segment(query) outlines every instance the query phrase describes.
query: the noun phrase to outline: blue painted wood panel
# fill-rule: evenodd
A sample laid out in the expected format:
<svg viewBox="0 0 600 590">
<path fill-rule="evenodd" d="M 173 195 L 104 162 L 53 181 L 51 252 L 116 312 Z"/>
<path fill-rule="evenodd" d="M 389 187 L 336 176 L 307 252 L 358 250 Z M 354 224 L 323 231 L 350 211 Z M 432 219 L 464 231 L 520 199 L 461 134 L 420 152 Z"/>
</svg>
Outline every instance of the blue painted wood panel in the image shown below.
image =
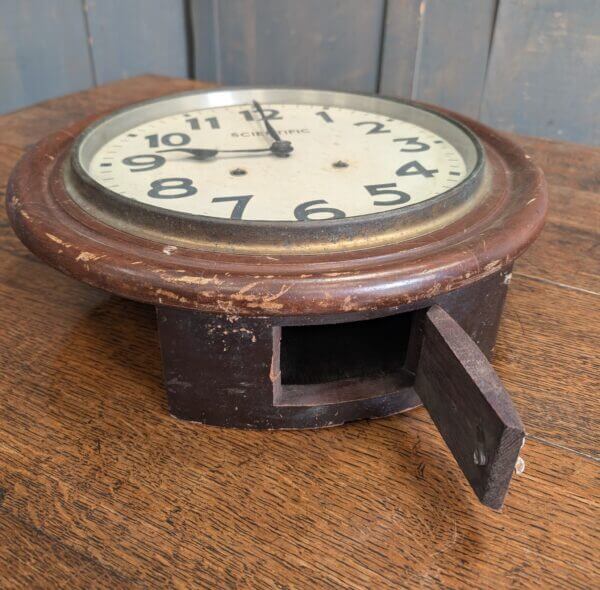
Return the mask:
<svg viewBox="0 0 600 590">
<path fill-rule="evenodd" d="M 381 33 L 383 24 L 384 0 L 229 0 L 225 2 L 213 2 L 214 14 L 210 17 L 202 10 L 193 10 L 196 31 L 207 24 L 199 22 L 201 18 L 212 18 L 217 28 L 215 32 L 216 51 L 206 53 L 206 59 L 216 59 L 214 69 L 217 81 L 226 84 L 275 84 L 362 91 L 373 91 L 377 90 Z M 211 67 L 203 62 L 203 56 L 197 53 L 196 71 L 199 73 Z"/>
<path fill-rule="evenodd" d="M 183 0 L 86 0 L 87 13 L 96 81 L 100 84 L 145 73 L 162 74 L 183 77 L 188 76 L 188 45 L 186 19 Z"/>
<path fill-rule="evenodd" d="M 2 0 L 0 7 L 0 112 L 7 112 L 38 101 L 86 88 L 94 84 L 85 30 L 85 21 L 80 0 L 63 0 L 59 2 L 40 0 Z"/>
<path fill-rule="evenodd" d="M 496 10 L 496 0 L 428 0 L 422 4 L 422 28 L 412 95 L 414 99 L 437 104 L 473 117 L 477 117 L 484 86 L 488 57 Z"/>
<path fill-rule="evenodd" d="M 385 27 L 382 40 L 382 50 L 379 91 L 381 94 L 405 98 L 411 98 L 413 90 L 413 82 L 419 45 L 422 17 L 425 10 L 425 3 L 421 0 L 388 0 L 386 11 Z"/>
<path fill-rule="evenodd" d="M 499 9 L 481 114 L 484 121 L 501 129 L 529 134 L 600 145 L 600 2 L 596 0 L 501 0 Z"/>
<path fill-rule="evenodd" d="M 596 144 L 600 143 L 600 0 L 52 0 L 1 0 L 0 5 L 0 113 L 111 80 L 147 72 L 186 77 L 191 71 L 198 78 L 229 84 L 277 84 L 376 92 L 428 101 L 477 117 L 500 129 Z"/>
<path fill-rule="evenodd" d="M 192 32 L 193 73 L 195 78 L 206 81 L 217 82 L 219 78 L 218 67 L 218 53 L 220 49 L 217 45 L 218 41 L 218 9 L 217 0 L 190 0 L 190 28 Z"/>
</svg>

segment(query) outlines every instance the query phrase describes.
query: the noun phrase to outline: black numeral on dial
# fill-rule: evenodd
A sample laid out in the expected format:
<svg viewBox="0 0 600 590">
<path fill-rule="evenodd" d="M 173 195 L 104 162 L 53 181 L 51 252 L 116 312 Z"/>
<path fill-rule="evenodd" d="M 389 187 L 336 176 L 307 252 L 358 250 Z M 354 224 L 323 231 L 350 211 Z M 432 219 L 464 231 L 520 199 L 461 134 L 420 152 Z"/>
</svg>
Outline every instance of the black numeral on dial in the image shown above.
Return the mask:
<svg viewBox="0 0 600 590">
<path fill-rule="evenodd" d="M 363 122 L 358 122 L 353 125 L 358 126 L 363 126 L 367 125 L 373 127 L 365 134 L 374 134 L 391 133 L 391 130 L 385 129 L 385 125 L 381 123 L 372 121 L 365 121 Z"/>
<path fill-rule="evenodd" d="M 396 189 L 396 183 L 385 183 L 387 184 L 365 185 L 365 189 L 373 196 L 386 195 L 393 195 L 397 197 L 396 199 L 386 201 L 376 200 L 373 201 L 373 205 L 380 206 L 400 205 L 409 201 L 411 197 L 408 193 Z"/>
<path fill-rule="evenodd" d="M 162 136 L 162 137 L 155 133 L 144 137 L 148 141 L 149 147 L 153 148 L 158 147 L 162 144 L 168 146 L 173 147 L 186 145 L 190 142 L 190 138 L 187 134 L 181 133 L 170 133 Z"/>
<path fill-rule="evenodd" d="M 191 196 L 197 193 L 197 189 L 193 185 L 192 180 L 187 178 L 164 178 L 153 181 L 150 185 L 152 189 L 147 192 L 149 197 L 161 199 L 173 199 L 187 197 Z"/>
<path fill-rule="evenodd" d="M 253 195 L 243 195 L 241 196 L 234 196 L 216 197 L 212 199 L 212 203 L 225 202 L 234 202 L 236 203 L 233 208 L 229 219 L 236 220 L 241 220 L 245 209 L 248 203 Z"/>
<path fill-rule="evenodd" d="M 281 120 L 282 118 L 278 110 L 274 109 L 267 108 L 263 108 L 264 116 L 265 120 Z M 254 111 L 248 110 L 241 110 L 240 113 L 246 121 L 255 121 Z M 260 116 L 259 118 L 256 120 L 260 120 Z"/>
<path fill-rule="evenodd" d="M 338 209 L 331 207 L 320 207 L 317 205 L 327 205 L 327 201 L 322 199 L 304 202 L 297 206 L 294 211 L 294 214 L 297 220 L 302 221 L 310 221 L 337 219 L 343 218 L 346 216 L 344 212 Z M 327 215 L 327 217 L 322 217 L 323 213 Z M 320 217 L 313 217 L 317 215 Z"/>
<path fill-rule="evenodd" d="M 200 130 L 201 128 L 199 119 L 197 117 L 185 118 L 186 123 L 190 126 L 191 129 L 196 130 Z M 212 129 L 219 129 L 220 125 L 217 117 L 210 117 L 203 119 L 209 124 Z"/>
<path fill-rule="evenodd" d="M 166 160 L 165 158 L 159 155 L 149 154 L 137 155 L 127 157 L 122 160 L 123 164 L 129 167 L 131 172 L 139 172 L 152 170 L 160 167 L 165 164 Z"/>
<path fill-rule="evenodd" d="M 419 141 L 419 137 L 412 137 L 408 138 L 399 138 L 392 140 L 395 142 L 404 142 L 406 146 L 400 149 L 401 152 L 421 152 L 429 150 L 430 146 L 426 143 Z"/>
<path fill-rule="evenodd" d="M 421 175 L 427 177 L 432 177 L 440 171 L 437 169 L 426 169 L 420 162 L 416 161 L 411 161 L 397 169 L 396 174 L 398 176 L 402 176 Z"/>
</svg>

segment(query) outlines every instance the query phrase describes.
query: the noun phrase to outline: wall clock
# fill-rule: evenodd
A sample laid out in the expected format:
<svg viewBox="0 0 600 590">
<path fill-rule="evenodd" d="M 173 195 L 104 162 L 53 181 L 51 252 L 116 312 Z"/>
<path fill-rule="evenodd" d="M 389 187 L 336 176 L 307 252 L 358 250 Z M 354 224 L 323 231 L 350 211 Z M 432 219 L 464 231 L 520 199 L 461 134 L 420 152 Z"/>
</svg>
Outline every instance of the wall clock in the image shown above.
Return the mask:
<svg viewBox="0 0 600 590">
<path fill-rule="evenodd" d="M 520 148 L 483 125 L 443 111 L 408 102 L 366 95 L 313 90 L 249 88 L 186 93 L 137 104 L 94 121 L 87 120 L 44 139 L 25 155 L 12 174 L 8 192 L 8 212 L 17 235 L 34 253 L 56 268 L 97 287 L 156 306 L 169 409 L 175 417 L 213 425 L 249 428 L 316 428 L 403 412 L 423 403 L 481 502 L 495 508 L 501 507 L 525 435 L 520 417 L 489 362 L 513 263 L 541 230 L 547 204 L 542 175 Z"/>
</svg>

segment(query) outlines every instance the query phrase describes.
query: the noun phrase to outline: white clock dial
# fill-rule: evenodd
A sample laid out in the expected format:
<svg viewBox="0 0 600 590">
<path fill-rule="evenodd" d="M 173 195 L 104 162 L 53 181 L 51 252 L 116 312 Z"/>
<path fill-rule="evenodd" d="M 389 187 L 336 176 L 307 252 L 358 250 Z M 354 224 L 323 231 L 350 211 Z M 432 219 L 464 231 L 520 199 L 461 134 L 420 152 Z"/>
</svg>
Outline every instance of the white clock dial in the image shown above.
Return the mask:
<svg viewBox="0 0 600 590">
<path fill-rule="evenodd" d="M 397 118 L 350 108 L 317 104 L 274 103 L 263 101 L 262 106 L 270 122 L 283 140 L 291 142 L 294 148 L 289 157 L 280 157 L 268 151 L 274 140 L 266 132 L 264 122 L 251 103 L 189 110 L 153 119 L 132 127 L 102 143 L 90 158 L 85 170 L 94 181 L 127 199 L 180 213 L 218 218 L 254 221 L 312 221 L 369 215 L 410 206 L 433 198 L 453 188 L 468 176 L 470 171 L 458 149 L 444 137 L 418 124 Z M 192 150 L 216 150 L 210 159 L 196 159 Z M 264 150 L 264 152 L 227 152 L 227 150 L 247 150 Z"/>
</svg>

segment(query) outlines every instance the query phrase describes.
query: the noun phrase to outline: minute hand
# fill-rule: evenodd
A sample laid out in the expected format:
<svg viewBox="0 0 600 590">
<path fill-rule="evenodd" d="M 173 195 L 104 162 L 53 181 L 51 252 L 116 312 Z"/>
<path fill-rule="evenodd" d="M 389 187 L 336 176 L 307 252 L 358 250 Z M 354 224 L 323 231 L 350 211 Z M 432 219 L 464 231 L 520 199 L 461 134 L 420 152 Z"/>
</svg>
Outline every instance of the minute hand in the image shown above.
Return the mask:
<svg viewBox="0 0 600 590">
<path fill-rule="evenodd" d="M 276 155 L 280 157 L 287 157 L 293 150 L 292 142 L 281 140 L 281 138 L 266 116 L 262 107 L 258 101 L 254 100 L 253 104 L 255 108 L 260 115 L 268 133 L 274 140 L 274 142 L 271 146 L 271 151 Z"/>
<path fill-rule="evenodd" d="M 167 149 L 157 150 L 158 153 L 171 152 L 183 152 L 191 155 L 194 159 L 203 160 L 211 159 L 220 153 L 259 153 L 274 152 L 272 145 L 270 148 L 259 148 L 237 149 L 222 150 L 214 149 L 194 148 L 180 147 Z"/>
</svg>

